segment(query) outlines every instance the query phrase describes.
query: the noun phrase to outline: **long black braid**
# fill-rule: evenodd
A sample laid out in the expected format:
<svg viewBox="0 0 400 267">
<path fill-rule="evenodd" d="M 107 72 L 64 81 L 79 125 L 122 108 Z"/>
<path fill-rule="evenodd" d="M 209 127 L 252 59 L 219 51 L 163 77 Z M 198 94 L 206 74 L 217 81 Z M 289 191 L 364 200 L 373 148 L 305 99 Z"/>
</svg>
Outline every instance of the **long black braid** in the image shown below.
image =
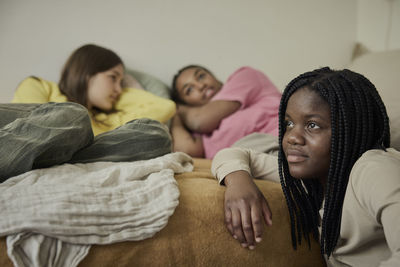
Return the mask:
<svg viewBox="0 0 400 267">
<path fill-rule="evenodd" d="M 292 244 L 295 249 L 301 242 L 302 236 L 310 243 L 309 233 L 318 241 L 318 228 L 320 224 L 319 210 L 324 200 L 324 214 L 322 220 L 322 229 L 320 237 L 321 253 L 330 256 L 335 247 L 339 237 L 343 202 L 350 173 L 355 162 L 365 151 L 375 148 L 387 149 L 390 145 L 390 134 L 389 121 L 384 104 L 375 87 L 369 80 L 360 74 L 347 70 L 335 71 L 326 67 L 300 75 L 289 83 L 282 95 L 279 112 L 279 176 L 288 207 L 291 223 Z M 306 87 L 318 93 L 330 105 L 331 119 L 331 156 L 325 195 L 322 186 L 318 180 L 301 180 L 293 178 L 290 174 L 287 161 L 282 148 L 282 142 L 285 131 L 285 116 L 288 100 L 295 91 Z"/>
</svg>

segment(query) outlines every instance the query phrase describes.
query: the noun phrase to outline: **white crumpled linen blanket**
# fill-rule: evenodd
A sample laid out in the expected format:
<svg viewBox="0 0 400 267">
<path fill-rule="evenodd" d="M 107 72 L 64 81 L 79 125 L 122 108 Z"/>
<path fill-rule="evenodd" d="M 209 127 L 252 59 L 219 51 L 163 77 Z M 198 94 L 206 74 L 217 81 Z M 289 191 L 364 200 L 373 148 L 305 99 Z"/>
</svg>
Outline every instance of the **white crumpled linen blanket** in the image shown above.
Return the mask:
<svg viewBox="0 0 400 267">
<path fill-rule="evenodd" d="M 191 157 L 181 152 L 165 155 L 151 160 L 119 163 L 107 162 L 100 162 L 84 164 L 66 164 L 44 169 L 37 169 L 9 179 L 0 185 L 0 236 L 7 236 L 7 252 L 15 266 L 76 266 L 87 255 L 91 244 L 107 244 L 130 240 L 142 240 L 151 237 L 165 226 L 178 204 L 179 192 L 174 174 L 193 170 Z"/>
</svg>

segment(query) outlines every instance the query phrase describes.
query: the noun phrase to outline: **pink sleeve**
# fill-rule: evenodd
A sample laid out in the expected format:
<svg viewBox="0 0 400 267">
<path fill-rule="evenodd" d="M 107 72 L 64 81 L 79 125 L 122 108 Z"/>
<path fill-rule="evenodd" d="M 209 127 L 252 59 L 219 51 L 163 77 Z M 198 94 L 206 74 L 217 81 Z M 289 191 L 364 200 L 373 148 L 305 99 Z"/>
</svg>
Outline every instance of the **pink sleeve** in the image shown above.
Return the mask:
<svg viewBox="0 0 400 267">
<path fill-rule="evenodd" d="M 236 71 L 231 75 L 223 86 L 221 90 L 212 100 L 224 100 L 237 101 L 242 104 L 241 109 L 245 108 L 250 105 L 263 94 L 280 95 L 280 93 L 275 86 L 269 79 L 268 77 L 261 72 L 250 67 L 242 67 Z"/>
</svg>

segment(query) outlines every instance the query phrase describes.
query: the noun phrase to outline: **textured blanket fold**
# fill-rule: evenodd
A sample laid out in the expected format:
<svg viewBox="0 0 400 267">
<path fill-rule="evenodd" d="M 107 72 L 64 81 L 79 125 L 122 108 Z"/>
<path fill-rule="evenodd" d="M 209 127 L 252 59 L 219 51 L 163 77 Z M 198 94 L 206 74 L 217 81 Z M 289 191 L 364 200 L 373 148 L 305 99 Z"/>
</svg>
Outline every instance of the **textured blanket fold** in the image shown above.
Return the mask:
<svg viewBox="0 0 400 267">
<path fill-rule="evenodd" d="M 0 236 L 8 235 L 7 239 L 8 253 L 15 266 L 76 266 L 87 254 L 91 244 L 106 244 L 130 240 L 141 240 L 152 236 L 164 227 L 178 204 L 179 191 L 173 174 L 192 171 L 192 159 L 184 153 L 177 152 L 165 155 L 151 160 L 119 163 L 105 162 L 82 164 L 66 164 L 45 169 L 37 169 L 9 179 L 0 186 Z"/>
</svg>

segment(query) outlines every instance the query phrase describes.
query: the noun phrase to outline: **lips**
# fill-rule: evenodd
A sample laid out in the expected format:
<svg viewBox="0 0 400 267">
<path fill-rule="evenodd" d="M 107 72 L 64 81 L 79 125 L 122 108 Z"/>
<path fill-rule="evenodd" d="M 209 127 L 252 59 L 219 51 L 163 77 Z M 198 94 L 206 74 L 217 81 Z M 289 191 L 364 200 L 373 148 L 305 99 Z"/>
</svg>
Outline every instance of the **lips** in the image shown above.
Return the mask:
<svg viewBox="0 0 400 267">
<path fill-rule="evenodd" d="M 212 88 L 207 88 L 205 91 L 204 95 L 206 99 L 210 98 L 214 93 L 214 89 Z"/>
<path fill-rule="evenodd" d="M 297 163 L 305 161 L 308 157 L 307 155 L 300 151 L 295 149 L 288 149 L 286 153 L 286 156 L 288 163 Z"/>
<path fill-rule="evenodd" d="M 111 102 L 116 102 L 118 100 L 118 96 L 110 96 L 110 99 L 113 101 Z"/>
</svg>

